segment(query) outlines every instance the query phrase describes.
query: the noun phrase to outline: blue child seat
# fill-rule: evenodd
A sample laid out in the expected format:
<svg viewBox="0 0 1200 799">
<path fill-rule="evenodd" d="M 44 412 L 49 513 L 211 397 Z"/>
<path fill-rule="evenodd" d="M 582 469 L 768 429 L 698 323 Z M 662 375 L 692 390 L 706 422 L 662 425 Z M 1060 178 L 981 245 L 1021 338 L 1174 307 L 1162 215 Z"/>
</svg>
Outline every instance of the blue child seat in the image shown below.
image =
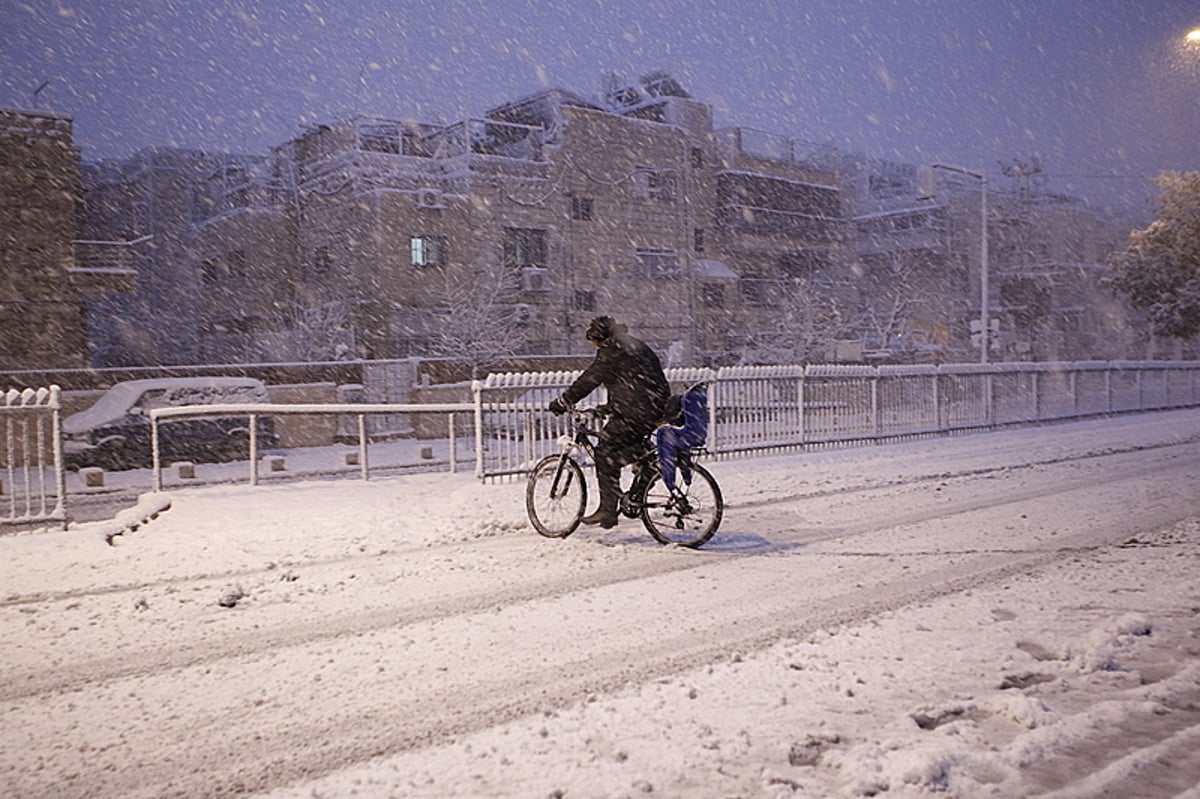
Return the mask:
<svg viewBox="0 0 1200 799">
<path fill-rule="evenodd" d="M 679 452 L 703 446 L 706 441 L 709 417 L 708 412 L 707 387 L 701 382 L 687 388 L 680 398 L 683 421 L 682 427 L 664 423 L 654 433 L 663 482 L 673 493 L 676 489 L 677 465 L 685 483 L 690 486 L 692 475 L 687 459 L 680 465 L 678 456 Z"/>
</svg>

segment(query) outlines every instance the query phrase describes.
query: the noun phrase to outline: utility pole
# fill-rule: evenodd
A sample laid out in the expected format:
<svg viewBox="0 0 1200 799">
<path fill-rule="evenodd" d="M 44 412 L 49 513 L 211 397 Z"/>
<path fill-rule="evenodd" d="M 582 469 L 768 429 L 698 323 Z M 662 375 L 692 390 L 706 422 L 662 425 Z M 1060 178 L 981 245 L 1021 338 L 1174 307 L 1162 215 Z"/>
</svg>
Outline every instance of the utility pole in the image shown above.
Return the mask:
<svg viewBox="0 0 1200 799">
<path fill-rule="evenodd" d="M 920 165 L 917 170 L 917 196 L 919 200 L 934 199 L 937 195 L 937 179 L 934 170 L 940 169 L 965 175 L 979 179 L 981 187 L 980 297 L 980 362 L 986 364 L 989 360 L 990 335 L 989 300 L 988 228 L 987 178 L 985 173 L 945 164 Z"/>
</svg>

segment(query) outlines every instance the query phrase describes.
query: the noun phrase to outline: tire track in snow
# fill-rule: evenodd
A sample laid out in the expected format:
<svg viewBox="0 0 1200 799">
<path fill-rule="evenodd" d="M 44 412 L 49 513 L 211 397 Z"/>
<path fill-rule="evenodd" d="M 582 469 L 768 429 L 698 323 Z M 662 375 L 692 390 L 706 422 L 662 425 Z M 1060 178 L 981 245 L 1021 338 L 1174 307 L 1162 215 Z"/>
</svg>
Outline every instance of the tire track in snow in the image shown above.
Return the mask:
<svg viewBox="0 0 1200 799">
<path fill-rule="evenodd" d="M 591 694 L 608 693 L 777 642 L 994 581 L 1084 548 L 1118 542 L 1129 534 L 1131 520 L 1154 524 L 1130 510 L 1130 500 L 1149 496 L 1151 482 L 1162 492 L 1183 488 L 1196 459 L 1151 467 L 1120 457 L 1096 462 L 1111 474 L 1037 474 L 1040 485 L 1018 489 L 983 475 L 962 478 L 963 488 L 979 488 L 978 495 L 927 509 L 897 511 L 898 498 L 868 487 L 870 518 L 843 525 L 818 540 L 801 533 L 790 546 L 759 553 L 675 552 L 648 547 L 637 559 L 563 574 L 551 563 L 506 594 L 470 593 L 412 608 L 386 607 L 299 628 L 281 640 L 264 631 L 243 631 L 239 646 L 207 658 L 195 650 L 180 664 L 145 655 L 123 672 L 78 674 L 68 686 L 49 678 L 37 692 L 5 699 L 14 719 L 69 695 L 74 708 L 60 708 L 59 738 L 77 740 L 82 718 L 121 712 L 127 694 L 162 696 L 165 717 L 150 731 L 131 725 L 115 741 L 84 740 L 91 758 L 77 794 L 49 774 L 23 795 L 239 796 L 323 774 L 372 757 L 419 747 L 539 712 L 552 712 Z M 1102 523 L 1087 523 L 1051 547 L 955 547 L 908 559 L 921 567 L 906 574 L 880 572 L 863 553 L 896 552 L 883 544 L 901 526 L 923 539 L 939 540 L 944 528 L 970 527 L 970 518 L 1013 505 L 1084 508 Z M 219 700 L 219 687 L 245 679 L 264 686 L 263 701 L 212 707 L 168 694 L 173 686 L 183 685 Z M 666 582 L 678 588 L 680 606 L 646 608 L 644 584 Z M 336 652 L 336 662 L 316 675 L 294 673 L 293 662 L 311 662 L 301 650 Z M 512 543 L 508 536 L 485 543 L 515 558 L 527 557 L 542 541 Z M 796 520 L 786 502 L 772 508 L 773 529 L 790 530 Z M 409 653 L 403 643 L 421 636 L 446 643 Z M 577 542 L 565 542 L 563 564 L 577 563 Z M 402 674 L 375 673 L 395 656 L 403 666 Z M 845 560 L 847 575 L 830 576 L 827 562 Z M 800 590 L 815 580 L 824 581 L 816 597 Z M 69 752 L 62 763 L 41 767 L 79 768 Z M 649 637 L 636 626 L 651 622 L 658 634 Z M 155 757 L 163 739 L 173 757 Z M 750 569 L 758 580 L 728 579 Z M 292 717 L 293 704 L 307 704 L 301 718 Z M 839 541 L 856 547 L 838 552 Z"/>
</svg>

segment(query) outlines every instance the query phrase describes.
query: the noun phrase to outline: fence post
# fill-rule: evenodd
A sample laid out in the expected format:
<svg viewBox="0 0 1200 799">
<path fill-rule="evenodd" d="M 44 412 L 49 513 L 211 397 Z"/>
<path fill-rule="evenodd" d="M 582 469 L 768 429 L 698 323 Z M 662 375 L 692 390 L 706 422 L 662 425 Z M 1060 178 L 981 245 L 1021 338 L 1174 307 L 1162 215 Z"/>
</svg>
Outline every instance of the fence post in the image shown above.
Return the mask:
<svg viewBox="0 0 1200 799">
<path fill-rule="evenodd" d="M 880 378 L 878 367 L 875 367 L 875 371 L 871 378 L 871 403 L 872 429 L 873 435 L 877 438 L 881 431 L 880 407 L 879 398 Z"/>
<path fill-rule="evenodd" d="M 721 384 L 720 375 L 723 367 L 717 369 L 713 376 L 709 401 L 709 450 L 715 454 L 719 453 L 719 438 L 717 426 L 717 410 L 720 400 L 720 388 Z"/>
<path fill-rule="evenodd" d="M 366 414 L 358 414 L 357 419 L 359 446 L 360 473 L 363 480 L 369 480 L 368 451 L 367 441 L 366 418 Z"/>
<path fill-rule="evenodd" d="M 151 413 L 151 440 L 152 458 L 153 488 L 156 493 L 162 491 L 161 457 L 160 452 L 159 424 L 157 416 Z"/>
<path fill-rule="evenodd" d="M 934 417 L 934 432 L 944 432 L 944 427 L 940 387 L 940 372 L 936 367 L 934 373 L 931 377 L 931 392 Z"/>
<path fill-rule="evenodd" d="M 1033 401 L 1033 419 L 1040 422 L 1042 414 L 1041 387 L 1040 373 L 1035 369 L 1030 373 L 1031 377 Z"/>
<path fill-rule="evenodd" d="M 249 424 L 249 435 L 248 458 L 252 464 L 257 464 L 258 460 L 257 420 L 257 414 L 250 414 L 248 418 Z"/>
<path fill-rule="evenodd" d="M 62 517 L 62 530 L 68 529 L 68 524 L 66 512 L 66 483 L 63 442 L 61 430 L 61 391 L 59 385 L 50 385 L 50 400 L 52 411 L 51 421 L 53 458 L 55 465 L 57 502 L 54 514 Z"/>
<path fill-rule="evenodd" d="M 806 383 L 805 379 L 802 375 L 798 381 L 798 386 L 797 390 L 798 398 L 799 417 L 798 421 L 799 425 L 799 439 L 802 445 L 807 443 L 806 406 Z"/>
<path fill-rule="evenodd" d="M 474 400 L 474 429 L 476 468 L 476 475 L 477 479 L 483 479 L 485 475 L 484 457 L 483 426 L 482 396 L 483 382 L 477 379 L 472 381 L 472 389 Z"/>
<path fill-rule="evenodd" d="M 994 399 L 994 384 L 992 372 L 989 370 L 984 377 L 984 406 L 985 422 L 986 426 L 991 427 L 993 423 L 994 415 L 994 409 L 993 405 Z"/>
<path fill-rule="evenodd" d="M 253 456 L 257 453 L 250 453 L 249 462 L 250 485 L 255 487 L 258 483 L 259 477 L 259 466 L 257 457 Z M 251 451 L 255 448 L 256 443 L 253 437 L 254 434 L 252 429 L 251 434 Z"/>
</svg>

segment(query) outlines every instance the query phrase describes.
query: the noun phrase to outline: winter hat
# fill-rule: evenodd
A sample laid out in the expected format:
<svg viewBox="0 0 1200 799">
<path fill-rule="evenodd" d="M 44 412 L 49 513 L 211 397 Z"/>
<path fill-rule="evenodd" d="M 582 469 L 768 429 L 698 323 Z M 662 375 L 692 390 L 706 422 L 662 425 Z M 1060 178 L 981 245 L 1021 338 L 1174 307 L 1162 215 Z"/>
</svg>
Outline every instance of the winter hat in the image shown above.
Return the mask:
<svg viewBox="0 0 1200 799">
<path fill-rule="evenodd" d="M 593 319 L 588 326 L 586 333 L 586 337 L 589 341 L 602 342 L 609 340 L 615 333 L 617 328 L 617 324 L 610 316 L 600 316 Z"/>
</svg>

